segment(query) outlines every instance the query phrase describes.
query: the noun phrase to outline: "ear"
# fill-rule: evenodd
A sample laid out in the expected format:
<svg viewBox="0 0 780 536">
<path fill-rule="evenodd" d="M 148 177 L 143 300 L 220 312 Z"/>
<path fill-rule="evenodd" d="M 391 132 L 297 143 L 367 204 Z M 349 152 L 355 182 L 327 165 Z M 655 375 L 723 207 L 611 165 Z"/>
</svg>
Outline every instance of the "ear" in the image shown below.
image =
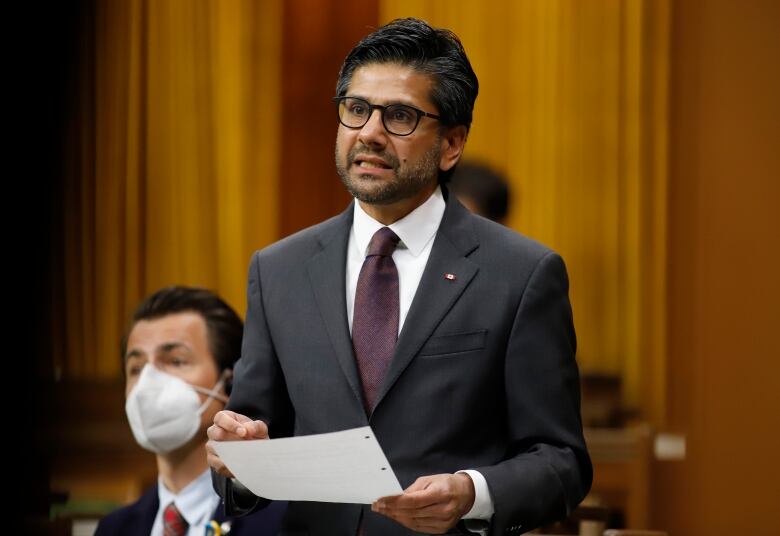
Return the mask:
<svg viewBox="0 0 780 536">
<path fill-rule="evenodd" d="M 467 128 L 463 125 L 459 125 L 454 127 L 444 129 L 441 144 L 441 154 L 439 168 L 442 171 L 447 171 L 456 165 L 460 158 L 464 149 L 468 133 Z"/>
<path fill-rule="evenodd" d="M 223 371 L 224 377 L 223 386 L 223 390 L 225 394 L 229 397 L 231 393 L 232 389 L 232 382 L 233 378 L 232 369 L 228 368 Z"/>
</svg>

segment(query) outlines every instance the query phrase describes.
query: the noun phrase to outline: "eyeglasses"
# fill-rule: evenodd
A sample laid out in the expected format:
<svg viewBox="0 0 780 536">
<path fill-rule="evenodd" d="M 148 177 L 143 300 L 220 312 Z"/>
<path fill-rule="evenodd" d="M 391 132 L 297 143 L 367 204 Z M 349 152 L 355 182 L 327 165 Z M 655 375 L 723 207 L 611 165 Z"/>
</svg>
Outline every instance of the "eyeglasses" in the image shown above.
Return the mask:
<svg viewBox="0 0 780 536">
<path fill-rule="evenodd" d="M 389 133 L 399 136 L 406 136 L 411 134 L 417 127 L 421 118 L 425 116 L 435 119 L 440 120 L 440 116 L 425 112 L 409 105 L 399 104 L 394 104 L 386 106 L 371 104 L 362 98 L 342 96 L 334 98 L 337 108 L 340 123 L 346 127 L 355 129 L 361 128 L 369 121 L 374 109 L 378 109 L 382 112 L 381 116 L 384 127 Z"/>
</svg>

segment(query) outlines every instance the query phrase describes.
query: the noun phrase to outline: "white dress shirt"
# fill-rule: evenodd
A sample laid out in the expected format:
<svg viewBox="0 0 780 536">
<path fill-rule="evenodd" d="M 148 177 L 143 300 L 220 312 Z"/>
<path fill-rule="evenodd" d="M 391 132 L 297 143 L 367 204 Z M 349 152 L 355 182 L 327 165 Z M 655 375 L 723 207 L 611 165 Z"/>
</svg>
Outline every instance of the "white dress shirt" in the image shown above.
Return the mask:
<svg viewBox="0 0 780 536">
<path fill-rule="evenodd" d="M 446 205 L 439 186 L 433 194 L 421 205 L 406 216 L 388 226 L 401 239 L 392 257 L 398 271 L 399 283 L 399 324 L 398 328 L 400 333 L 430 255 L 435 236 L 442 219 Z M 349 327 L 351 333 L 353 323 L 354 301 L 359 274 L 366 256 L 368 245 L 375 232 L 385 226 L 366 213 L 355 199 L 353 222 L 348 244 L 346 270 L 346 299 Z M 460 471 L 469 475 L 474 483 L 475 491 L 475 500 L 473 506 L 463 519 L 489 520 L 494 512 L 493 502 L 483 475 L 475 470 Z M 478 530 L 482 528 L 467 523 L 469 530 Z"/>
<path fill-rule="evenodd" d="M 163 513 L 165 509 L 171 502 L 175 502 L 177 508 L 189 525 L 187 536 L 201 536 L 205 535 L 206 525 L 210 522 L 219 502 L 219 497 L 213 489 L 210 470 L 208 469 L 177 494 L 170 491 L 164 484 L 161 478 L 158 478 L 158 495 L 160 503 L 151 532 L 151 536 L 163 536 Z"/>
</svg>

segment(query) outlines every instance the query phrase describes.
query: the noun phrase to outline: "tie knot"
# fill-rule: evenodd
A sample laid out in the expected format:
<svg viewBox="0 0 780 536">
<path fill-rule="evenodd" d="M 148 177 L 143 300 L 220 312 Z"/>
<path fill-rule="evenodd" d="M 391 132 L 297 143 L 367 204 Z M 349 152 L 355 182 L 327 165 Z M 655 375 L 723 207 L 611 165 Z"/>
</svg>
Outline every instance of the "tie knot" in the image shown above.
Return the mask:
<svg viewBox="0 0 780 536">
<path fill-rule="evenodd" d="M 173 501 L 165 509 L 163 513 L 163 536 L 185 536 L 188 528 L 188 523 L 178 509 Z"/>
<path fill-rule="evenodd" d="M 368 247 L 367 256 L 377 255 L 382 256 L 391 256 L 397 245 L 400 239 L 389 227 L 381 227 L 373 236 Z"/>
</svg>

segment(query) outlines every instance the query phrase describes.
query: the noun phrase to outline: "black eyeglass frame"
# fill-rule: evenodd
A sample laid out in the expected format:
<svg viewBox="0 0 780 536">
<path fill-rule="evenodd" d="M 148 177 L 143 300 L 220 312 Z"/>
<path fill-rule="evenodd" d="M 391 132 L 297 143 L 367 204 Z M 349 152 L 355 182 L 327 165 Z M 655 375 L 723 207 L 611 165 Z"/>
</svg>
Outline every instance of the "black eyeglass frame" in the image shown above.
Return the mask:
<svg viewBox="0 0 780 536">
<path fill-rule="evenodd" d="M 397 136 L 407 136 L 412 134 L 418 126 L 422 117 L 428 117 L 441 121 L 443 117 L 423 111 L 413 106 L 399 103 L 387 105 L 388 106 L 372 104 L 363 98 L 348 96 L 333 97 L 336 108 L 337 114 L 340 124 L 351 129 L 359 129 L 364 127 L 370 119 L 375 109 L 381 110 L 381 118 L 383 126 L 388 133 Z M 400 108 L 412 110 L 416 113 L 417 117 L 414 127 L 407 134 L 399 134 L 388 128 L 385 119 L 385 111 L 394 108 Z M 342 120 L 339 112 L 341 103 L 348 99 L 356 100 L 365 103 L 368 108 L 368 112 L 365 122 L 358 126 L 347 125 Z"/>
</svg>

